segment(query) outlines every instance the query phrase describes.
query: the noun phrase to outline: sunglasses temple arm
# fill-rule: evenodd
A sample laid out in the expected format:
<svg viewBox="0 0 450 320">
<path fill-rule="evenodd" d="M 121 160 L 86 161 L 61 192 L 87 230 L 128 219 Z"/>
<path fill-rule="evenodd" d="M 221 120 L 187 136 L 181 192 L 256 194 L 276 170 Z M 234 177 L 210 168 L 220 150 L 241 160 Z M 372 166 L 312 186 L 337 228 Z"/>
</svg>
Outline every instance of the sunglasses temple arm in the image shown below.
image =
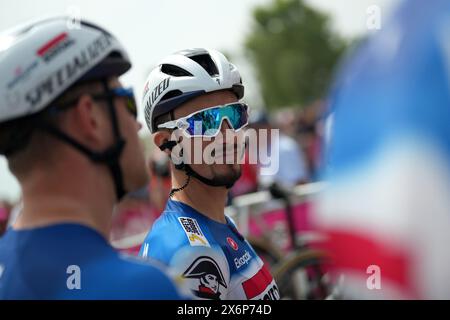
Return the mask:
<svg viewBox="0 0 450 320">
<path fill-rule="evenodd" d="M 158 128 L 162 128 L 171 129 L 177 128 L 177 124 L 176 121 L 168 121 L 168 122 L 158 125 Z"/>
</svg>

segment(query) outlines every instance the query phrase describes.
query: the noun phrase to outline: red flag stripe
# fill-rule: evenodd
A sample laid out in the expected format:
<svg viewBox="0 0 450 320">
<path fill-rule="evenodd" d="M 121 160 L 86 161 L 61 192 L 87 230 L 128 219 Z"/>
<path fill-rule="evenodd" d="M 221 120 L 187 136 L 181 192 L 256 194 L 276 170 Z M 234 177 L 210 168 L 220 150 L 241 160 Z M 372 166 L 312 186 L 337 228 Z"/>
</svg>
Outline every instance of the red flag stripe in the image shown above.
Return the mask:
<svg viewBox="0 0 450 320">
<path fill-rule="evenodd" d="M 411 258 L 409 253 L 392 243 L 379 241 L 360 234 L 338 230 L 329 230 L 325 232 L 327 235 L 327 240 L 323 247 L 323 249 L 329 252 L 332 258 L 334 267 L 339 270 L 350 270 L 367 276 L 366 271 L 368 266 L 372 265 L 376 265 L 380 267 L 382 278 L 396 284 L 409 294 L 416 294 L 417 292 L 414 288 L 410 274 Z"/>
</svg>

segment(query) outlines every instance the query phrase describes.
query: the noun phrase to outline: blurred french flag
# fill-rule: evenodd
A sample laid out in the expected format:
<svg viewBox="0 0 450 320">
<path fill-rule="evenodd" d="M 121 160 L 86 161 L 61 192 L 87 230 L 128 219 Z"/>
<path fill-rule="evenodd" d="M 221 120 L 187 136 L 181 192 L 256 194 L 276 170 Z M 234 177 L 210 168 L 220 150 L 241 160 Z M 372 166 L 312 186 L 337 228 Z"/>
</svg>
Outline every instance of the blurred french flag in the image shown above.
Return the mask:
<svg viewBox="0 0 450 320">
<path fill-rule="evenodd" d="M 327 235 L 326 246 L 334 261 L 334 270 L 337 275 L 344 275 L 343 287 L 351 298 L 389 298 L 450 299 L 450 40 L 450 0 L 410 0 L 402 3 L 388 21 L 383 21 L 380 29 L 343 62 L 329 97 L 330 128 L 325 147 L 323 178 L 330 183 L 326 190 L 316 199 L 317 224 Z M 372 273 L 367 270 L 371 266 L 379 267 L 380 288 L 371 288 L 367 282 Z"/>
</svg>

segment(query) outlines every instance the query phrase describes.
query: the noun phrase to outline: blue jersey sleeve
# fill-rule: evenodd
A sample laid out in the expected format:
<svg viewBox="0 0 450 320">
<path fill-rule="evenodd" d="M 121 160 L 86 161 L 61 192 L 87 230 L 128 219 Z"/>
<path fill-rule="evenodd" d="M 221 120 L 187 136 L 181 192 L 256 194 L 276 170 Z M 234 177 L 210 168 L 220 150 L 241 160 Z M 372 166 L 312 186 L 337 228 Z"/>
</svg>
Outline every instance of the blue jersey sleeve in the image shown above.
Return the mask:
<svg viewBox="0 0 450 320">
<path fill-rule="evenodd" d="M 171 272 L 160 263 L 120 254 L 110 246 L 108 242 L 95 230 L 83 226 L 70 224 L 62 224 L 38 229 L 16 231 L 10 229 L 4 237 L 0 239 L 0 265 L 3 269 L 0 276 L 0 299 L 81 299 L 85 300 L 100 299 L 114 300 L 119 299 L 137 299 L 141 300 L 154 299 L 162 299 L 175 300 L 187 298 Z"/>
<path fill-rule="evenodd" d="M 126 270 L 126 274 L 117 285 L 122 287 L 124 292 L 127 292 L 127 299 L 148 299 L 169 300 L 190 299 L 187 294 L 183 292 L 179 286 L 171 276 L 169 270 L 162 265 L 155 261 L 146 261 L 142 258 L 130 257 L 122 257 L 122 258 L 127 266 L 121 266 L 119 270 Z"/>
<path fill-rule="evenodd" d="M 189 246 L 189 242 L 181 226 L 176 219 L 167 215 L 165 215 L 156 221 L 151 231 L 147 236 L 141 248 L 139 255 L 145 258 L 148 257 L 160 262 L 166 265 L 170 265 L 173 257 L 176 252 L 185 246 Z"/>
</svg>

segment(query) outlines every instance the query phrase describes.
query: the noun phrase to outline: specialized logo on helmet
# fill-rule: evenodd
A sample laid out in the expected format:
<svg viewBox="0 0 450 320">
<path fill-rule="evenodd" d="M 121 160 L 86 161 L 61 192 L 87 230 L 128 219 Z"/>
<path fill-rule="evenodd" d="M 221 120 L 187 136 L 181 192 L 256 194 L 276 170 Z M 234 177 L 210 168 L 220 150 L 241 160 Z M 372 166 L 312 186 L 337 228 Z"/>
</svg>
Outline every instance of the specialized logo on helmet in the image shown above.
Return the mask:
<svg viewBox="0 0 450 320">
<path fill-rule="evenodd" d="M 169 86 L 170 80 L 170 76 L 159 83 L 157 87 L 154 89 L 153 90 L 150 97 L 150 105 L 153 105 L 154 103 L 162 94 Z"/>
<path fill-rule="evenodd" d="M 104 52 L 108 50 L 112 43 L 110 38 L 107 34 L 103 34 L 74 56 L 72 60 L 40 82 L 38 86 L 29 91 L 25 96 L 26 101 L 29 103 L 31 108 L 36 107 L 42 100 L 46 96 L 50 97 L 60 88 L 71 79 L 80 74 L 90 66 L 93 60 L 95 60 Z"/>
<path fill-rule="evenodd" d="M 211 257 L 205 256 L 201 256 L 194 261 L 187 269 L 183 274 L 183 278 L 194 279 L 198 279 L 198 290 L 192 290 L 194 295 L 201 298 L 219 300 L 221 295 L 220 291 L 221 287 L 227 288 L 226 282 L 218 264 Z"/>
<path fill-rule="evenodd" d="M 45 62 L 49 62 L 56 56 L 68 48 L 76 42 L 68 37 L 68 33 L 64 32 L 55 37 L 45 44 L 40 48 L 39 48 L 37 52 L 38 56 L 42 57 Z"/>
</svg>

